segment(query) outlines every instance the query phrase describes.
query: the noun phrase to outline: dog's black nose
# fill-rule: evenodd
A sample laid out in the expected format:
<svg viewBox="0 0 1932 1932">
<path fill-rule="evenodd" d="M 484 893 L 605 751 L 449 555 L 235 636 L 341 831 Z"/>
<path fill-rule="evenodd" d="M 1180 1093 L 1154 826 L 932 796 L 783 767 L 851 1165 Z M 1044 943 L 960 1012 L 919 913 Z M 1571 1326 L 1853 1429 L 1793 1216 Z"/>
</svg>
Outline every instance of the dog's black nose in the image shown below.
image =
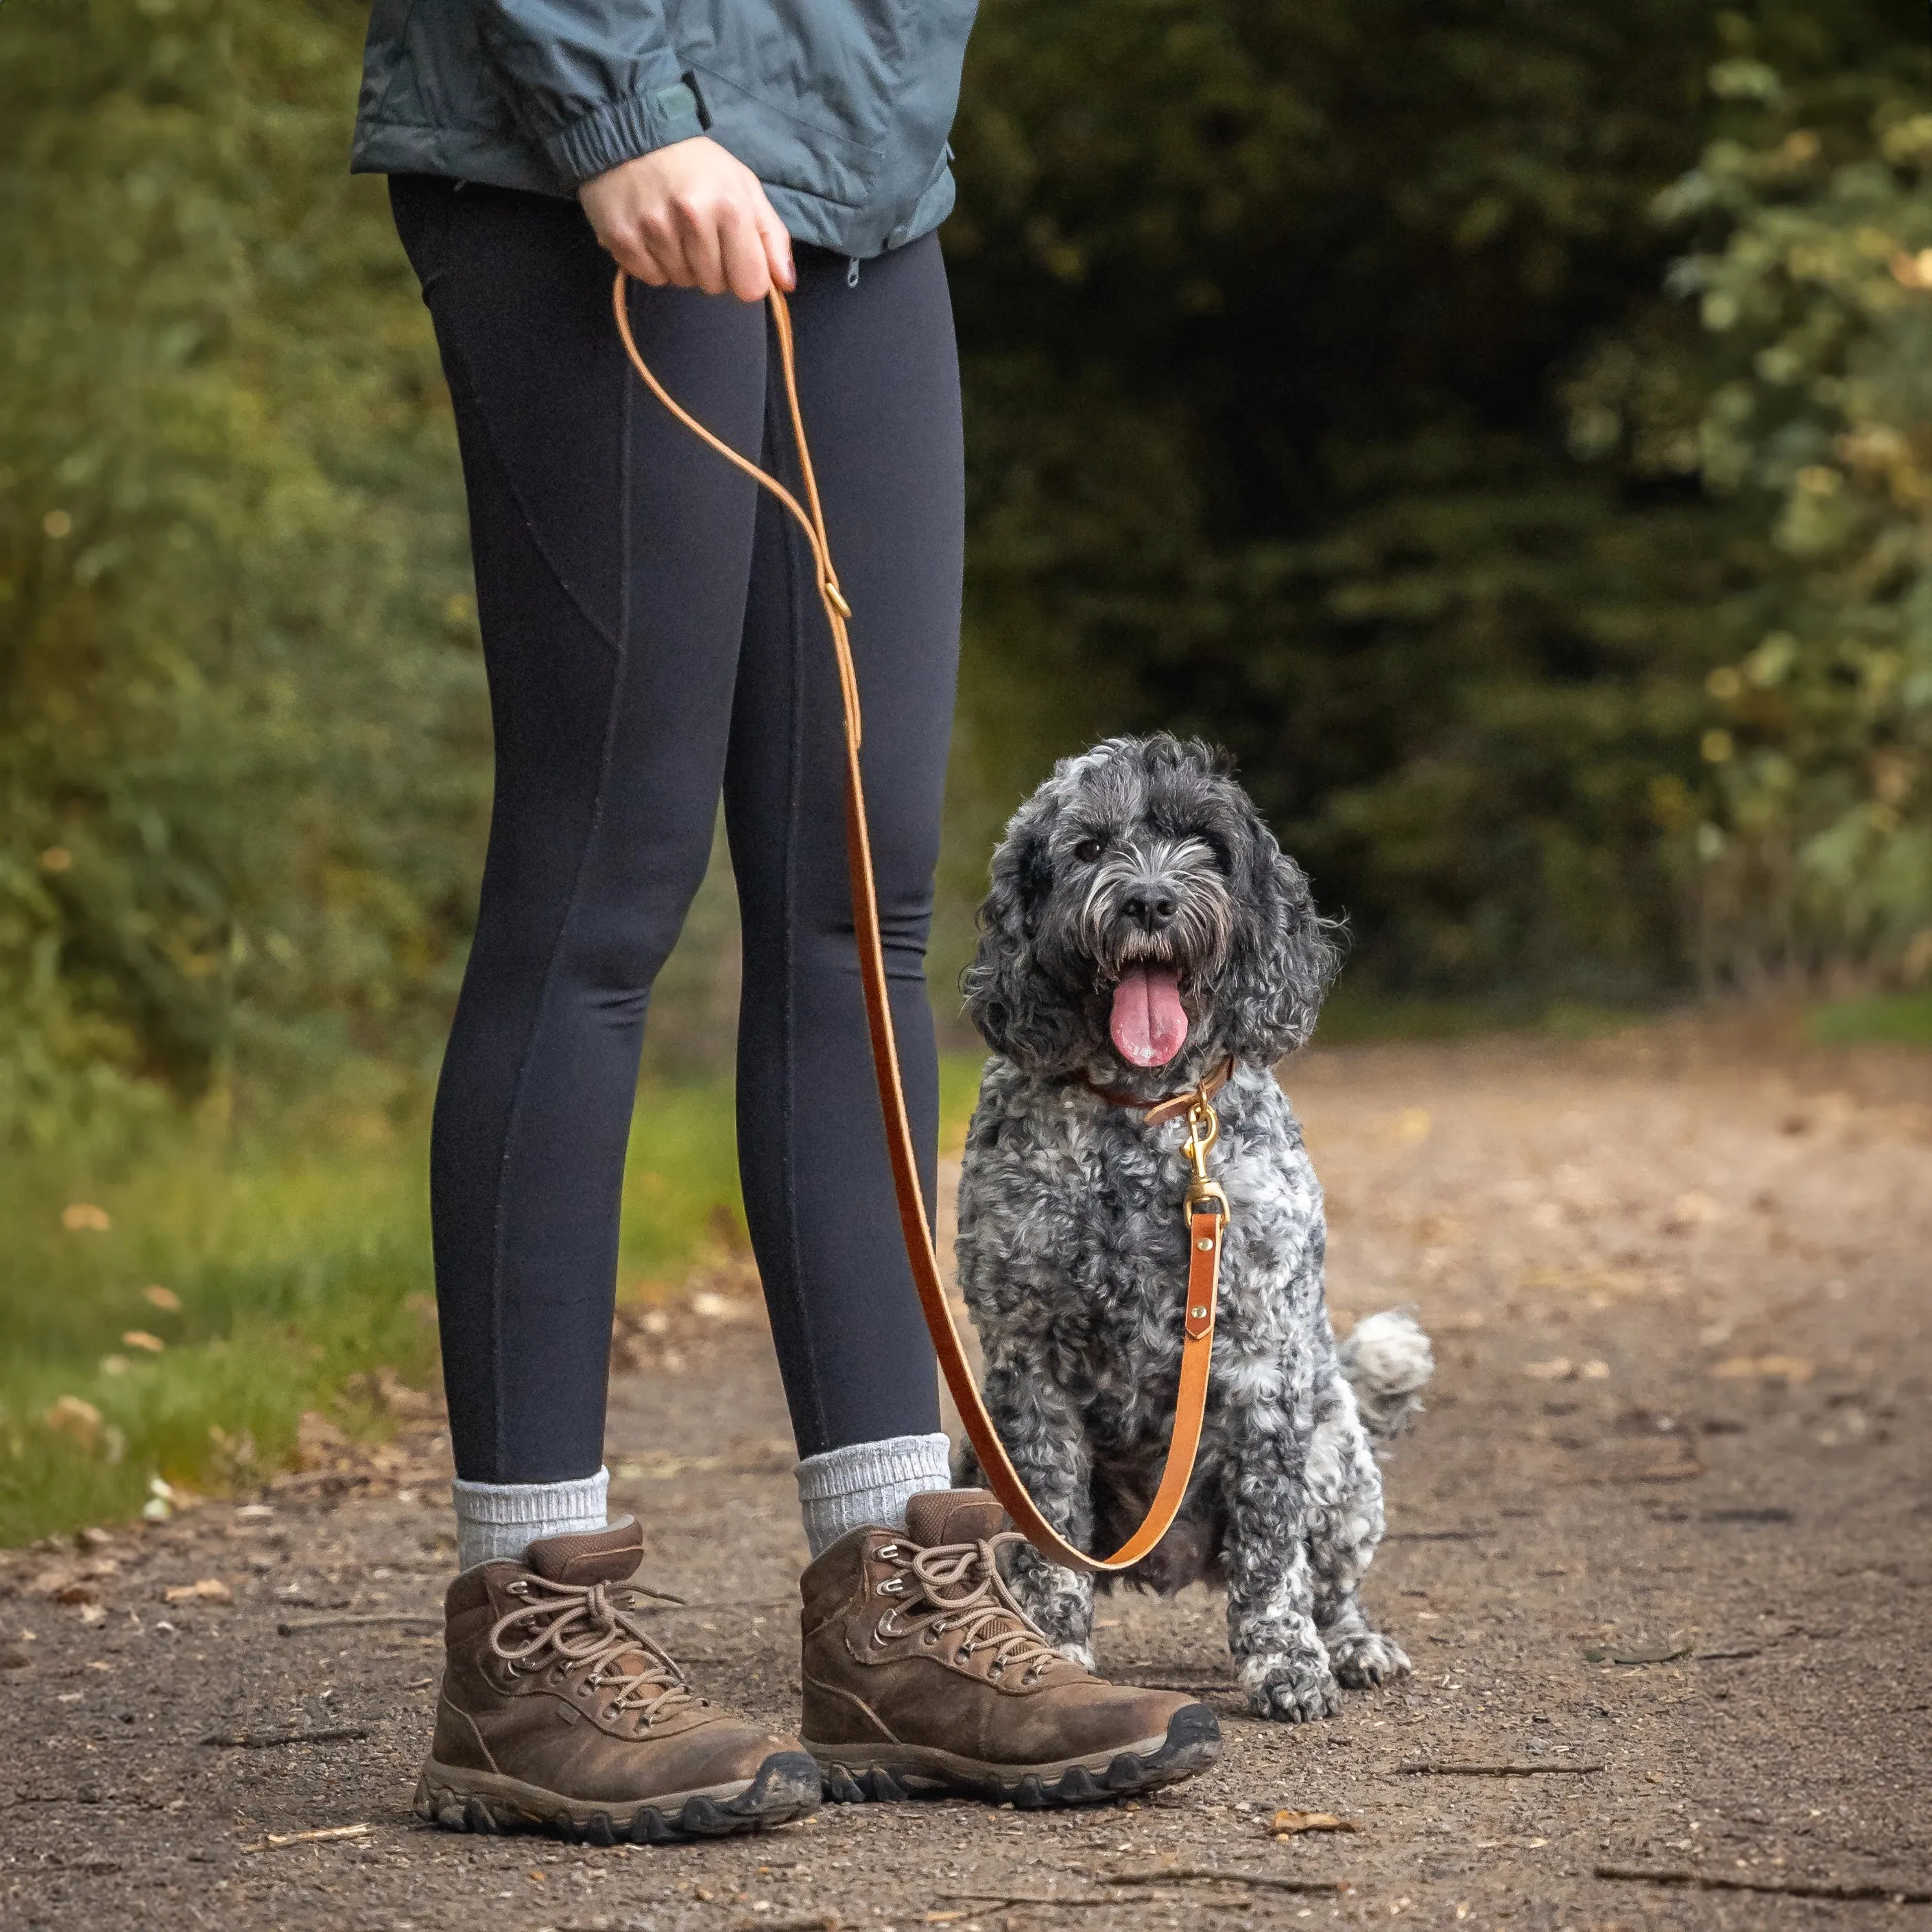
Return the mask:
<svg viewBox="0 0 1932 1932">
<path fill-rule="evenodd" d="M 1136 886 L 1124 902 L 1124 914 L 1148 932 L 1157 932 L 1172 922 L 1178 907 L 1174 892 L 1162 885 Z"/>
</svg>

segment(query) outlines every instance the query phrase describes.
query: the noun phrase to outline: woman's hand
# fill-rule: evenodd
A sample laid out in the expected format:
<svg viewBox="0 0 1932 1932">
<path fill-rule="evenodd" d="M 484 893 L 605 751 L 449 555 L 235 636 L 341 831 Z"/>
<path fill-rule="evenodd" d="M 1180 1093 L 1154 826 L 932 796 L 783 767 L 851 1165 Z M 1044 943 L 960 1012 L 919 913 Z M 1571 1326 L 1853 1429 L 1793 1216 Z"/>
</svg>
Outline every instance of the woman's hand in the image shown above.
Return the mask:
<svg viewBox="0 0 1932 1932">
<path fill-rule="evenodd" d="M 729 292 L 748 303 L 763 300 L 772 284 L 788 291 L 794 285 L 790 241 L 754 174 L 717 142 L 702 135 L 675 142 L 628 161 L 581 184 L 578 194 L 601 244 L 628 274 L 650 285 L 694 288 L 713 295 Z"/>
</svg>

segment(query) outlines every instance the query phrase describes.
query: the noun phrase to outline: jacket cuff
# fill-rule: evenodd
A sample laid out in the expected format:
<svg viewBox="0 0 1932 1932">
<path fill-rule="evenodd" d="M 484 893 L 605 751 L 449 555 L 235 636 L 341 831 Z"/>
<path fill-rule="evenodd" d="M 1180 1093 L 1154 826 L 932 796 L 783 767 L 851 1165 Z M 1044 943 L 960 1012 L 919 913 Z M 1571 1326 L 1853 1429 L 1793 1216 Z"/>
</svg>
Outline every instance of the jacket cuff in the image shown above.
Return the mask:
<svg viewBox="0 0 1932 1932">
<path fill-rule="evenodd" d="M 704 132 L 695 95 L 689 86 L 682 84 L 637 95 L 604 107 L 566 128 L 544 143 L 546 157 L 566 177 L 579 184 L 629 160 Z"/>
</svg>

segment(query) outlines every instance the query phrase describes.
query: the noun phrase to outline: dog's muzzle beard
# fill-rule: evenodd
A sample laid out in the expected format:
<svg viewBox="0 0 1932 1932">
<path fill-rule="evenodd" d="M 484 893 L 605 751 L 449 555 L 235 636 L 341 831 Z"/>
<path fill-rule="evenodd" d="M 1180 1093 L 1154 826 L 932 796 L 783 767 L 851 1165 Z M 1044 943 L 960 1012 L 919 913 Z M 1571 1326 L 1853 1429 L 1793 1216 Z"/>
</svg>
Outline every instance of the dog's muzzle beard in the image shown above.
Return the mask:
<svg viewBox="0 0 1932 1932">
<path fill-rule="evenodd" d="M 1098 868 L 1088 890 L 1079 926 L 1082 949 L 1091 962 L 1095 995 L 1110 1006 L 1105 1031 L 1115 1054 L 1130 1066 L 1146 1071 L 1171 1064 L 1197 1031 L 1201 989 L 1225 958 L 1232 930 L 1233 911 L 1223 879 L 1204 848 L 1190 841 L 1152 854 L 1126 854 Z"/>
<path fill-rule="evenodd" d="M 1080 912 L 1080 937 L 1103 990 L 1136 966 L 1160 966 L 1189 986 L 1214 972 L 1226 954 L 1235 916 L 1223 876 L 1201 841 L 1188 838 L 1150 852 L 1124 852 L 1096 868 Z"/>
</svg>

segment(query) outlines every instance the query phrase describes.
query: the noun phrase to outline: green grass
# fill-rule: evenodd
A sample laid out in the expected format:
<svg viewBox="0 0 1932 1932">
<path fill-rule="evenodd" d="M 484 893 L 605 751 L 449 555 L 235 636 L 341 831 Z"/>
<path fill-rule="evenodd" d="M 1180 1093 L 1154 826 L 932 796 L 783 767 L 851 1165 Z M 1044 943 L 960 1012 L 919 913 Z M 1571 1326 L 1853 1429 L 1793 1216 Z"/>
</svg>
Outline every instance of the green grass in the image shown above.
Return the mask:
<svg viewBox="0 0 1932 1932">
<path fill-rule="evenodd" d="M 1932 1050 L 1932 988 L 1907 993 L 1868 994 L 1822 1003 L 1808 1010 L 1803 1022 L 1805 1036 L 1812 1043 L 1828 1046 L 1890 1044 Z"/>
<path fill-rule="evenodd" d="M 0 1544 L 138 1511 L 155 1477 L 195 1487 L 253 1478 L 290 1461 L 303 1410 L 326 1406 L 352 1374 L 382 1366 L 421 1382 L 434 1361 L 419 1165 L 389 1148 L 280 1149 L 231 1159 L 214 1136 L 184 1126 L 173 1142 L 112 1172 L 80 1173 L 52 1153 L 13 1162 L 0 1184 L 0 1220 L 10 1235 L 0 1276 L 0 1316 L 10 1341 L 0 1382 Z M 69 1416 L 68 1430 L 49 1425 L 56 1403 Z M 368 1426 L 372 1418 L 345 1412 L 340 1420 Z"/>
<path fill-rule="evenodd" d="M 942 1154 L 956 1157 L 963 1147 L 966 1130 L 976 1102 L 985 1060 L 979 1055 L 946 1054 L 940 1060 L 940 1147 Z"/>
<path fill-rule="evenodd" d="M 200 1491 L 250 1480 L 290 1462 L 302 1412 L 317 1409 L 352 1432 L 380 1432 L 382 1418 L 344 1392 L 356 1376 L 386 1368 L 418 1388 L 432 1385 L 436 1371 L 423 1123 L 389 1130 L 361 1115 L 334 1134 L 260 1135 L 243 1145 L 187 1120 L 136 1156 L 108 1162 L 56 1150 L 11 1158 L 0 1172 L 0 1330 L 8 1339 L 0 1370 L 0 1546 L 139 1513 L 155 1478 Z M 627 1164 L 619 1270 L 620 1293 L 642 1298 L 674 1293 L 706 1252 L 743 1238 L 729 1078 L 641 1090 Z M 942 1063 L 942 1143 L 956 1150 L 976 1090 L 980 1062 L 954 1057 Z"/>
<path fill-rule="evenodd" d="M 1350 988 L 1345 979 L 1324 1005 L 1314 1040 L 1316 1047 L 1460 1040 L 1508 1032 L 1535 1034 L 1552 1038 L 1576 1040 L 1604 1036 L 1656 1016 L 1656 1012 L 1570 1000 L 1534 1002 L 1394 996 Z"/>
</svg>

